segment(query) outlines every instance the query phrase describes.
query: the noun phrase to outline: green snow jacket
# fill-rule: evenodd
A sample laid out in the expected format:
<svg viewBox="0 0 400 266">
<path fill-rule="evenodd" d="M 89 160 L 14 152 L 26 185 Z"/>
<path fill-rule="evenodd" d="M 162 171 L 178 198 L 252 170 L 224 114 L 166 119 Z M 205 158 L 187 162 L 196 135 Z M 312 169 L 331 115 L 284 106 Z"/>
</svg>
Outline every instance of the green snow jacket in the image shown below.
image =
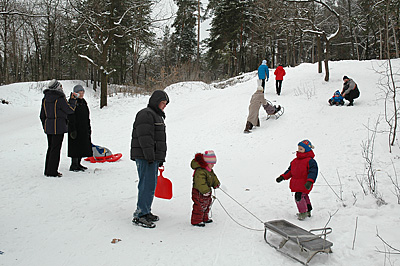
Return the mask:
<svg viewBox="0 0 400 266">
<path fill-rule="evenodd" d="M 215 188 L 219 187 L 220 183 L 216 175 L 213 170 L 209 171 L 206 169 L 207 165 L 208 164 L 204 161 L 203 156 L 201 153 L 197 153 L 195 157 L 191 162 L 191 168 L 195 170 L 194 174 L 193 175 L 193 188 L 197 189 L 200 193 L 205 194 L 211 191 L 211 188 Z"/>
</svg>

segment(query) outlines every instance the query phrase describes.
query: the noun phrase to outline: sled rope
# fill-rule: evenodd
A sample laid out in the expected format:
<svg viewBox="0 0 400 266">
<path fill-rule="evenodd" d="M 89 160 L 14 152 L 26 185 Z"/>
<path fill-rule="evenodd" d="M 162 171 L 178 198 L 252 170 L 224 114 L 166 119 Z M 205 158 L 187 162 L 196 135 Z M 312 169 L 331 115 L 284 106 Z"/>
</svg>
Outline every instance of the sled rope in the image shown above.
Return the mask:
<svg viewBox="0 0 400 266">
<path fill-rule="evenodd" d="M 240 226 L 249 230 L 258 231 L 264 231 L 264 229 L 259 229 L 251 228 L 242 224 L 241 224 L 232 217 L 223 205 L 219 199 L 215 196 L 213 196 L 213 199 L 217 201 L 228 216 L 233 221 Z M 254 217 L 262 223 L 265 223 L 255 215 L 241 204 L 226 192 L 220 188 L 219 188 L 220 190 L 235 202 L 244 209 L 248 212 Z"/>
<path fill-rule="evenodd" d="M 219 189 L 234 201 L 240 206 L 244 209 L 254 217 L 262 223 L 265 223 L 255 215 L 241 204 L 226 192 L 220 188 Z"/>
</svg>

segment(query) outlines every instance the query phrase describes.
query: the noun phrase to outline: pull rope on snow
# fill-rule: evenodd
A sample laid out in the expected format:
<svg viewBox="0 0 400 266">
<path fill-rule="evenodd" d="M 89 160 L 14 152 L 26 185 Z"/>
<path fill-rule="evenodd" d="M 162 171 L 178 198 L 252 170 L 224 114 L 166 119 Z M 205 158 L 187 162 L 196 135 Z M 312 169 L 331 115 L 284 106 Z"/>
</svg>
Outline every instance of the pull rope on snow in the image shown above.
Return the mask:
<svg viewBox="0 0 400 266">
<path fill-rule="evenodd" d="M 226 213 L 235 223 L 244 228 L 255 231 L 264 231 L 264 229 L 257 229 L 251 228 L 241 224 L 232 217 L 223 205 L 219 199 L 215 196 L 213 196 L 213 199 L 218 201 L 218 202 Z M 262 223 L 265 223 L 255 215 L 241 204 L 226 192 L 220 188 L 219 188 L 220 190 L 235 202 L 249 213 L 258 220 Z"/>
</svg>

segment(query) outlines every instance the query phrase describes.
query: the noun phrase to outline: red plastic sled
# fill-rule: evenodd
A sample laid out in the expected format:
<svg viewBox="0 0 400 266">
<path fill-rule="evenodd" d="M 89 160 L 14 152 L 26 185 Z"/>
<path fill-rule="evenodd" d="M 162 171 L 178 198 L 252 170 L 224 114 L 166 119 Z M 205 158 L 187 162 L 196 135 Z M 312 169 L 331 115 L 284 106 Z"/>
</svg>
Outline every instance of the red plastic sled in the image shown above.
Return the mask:
<svg viewBox="0 0 400 266">
<path fill-rule="evenodd" d="M 162 166 L 163 167 L 159 167 L 160 174 L 158 176 L 157 184 L 155 192 L 155 196 L 159 198 L 166 199 L 171 199 L 173 195 L 173 193 L 172 182 L 168 179 L 164 177 L 163 176 L 164 167 Z"/>
<path fill-rule="evenodd" d="M 96 163 L 113 162 L 118 161 L 122 156 L 121 152 L 116 154 L 113 154 L 108 156 L 100 157 L 90 157 L 83 159 L 86 161 L 90 161 L 92 163 Z"/>
</svg>

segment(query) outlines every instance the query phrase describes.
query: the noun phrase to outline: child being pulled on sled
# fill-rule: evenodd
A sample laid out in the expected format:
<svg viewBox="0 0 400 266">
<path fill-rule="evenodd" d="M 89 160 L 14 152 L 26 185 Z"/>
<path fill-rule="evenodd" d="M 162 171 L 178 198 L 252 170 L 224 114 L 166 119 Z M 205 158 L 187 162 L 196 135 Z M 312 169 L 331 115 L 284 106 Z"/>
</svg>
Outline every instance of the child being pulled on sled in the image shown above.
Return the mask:
<svg viewBox="0 0 400 266">
<path fill-rule="evenodd" d="M 191 162 L 191 168 L 194 169 L 193 178 L 192 198 L 193 202 L 193 208 L 191 218 L 191 224 L 194 226 L 204 227 L 206 223 L 210 223 L 214 221 L 209 218 L 208 214 L 211 203 L 212 203 L 211 188 L 215 189 L 219 187 L 220 183 L 216 175 L 213 170 L 213 168 L 216 163 L 216 156 L 214 151 L 210 150 L 203 153 L 205 154 L 199 153 L 196 154 L 194 159 Z"/>
<path fill-rule="evenodd" d="M 344 105 L 344 99 L 343 97 L 339 91 L 338 89 L 334 94 L 333 97 L 328 100 L 328 102 L 331 106 L 334 105 L 338 106 L 339 105 Z"/>
<path fill-rule="evenodd" d="M 298 143 L 298 150 L 296 154 L 296 158 L 291 162 L 289 167 L 284 174 L 280 175 L 276 180 L 279 184 L 281 181 L 290 179 L 290 184 L 289 186 L 292 192 L 295 192 L 295 201 L 299 212 L 297 215 L 299 220 L 304 220 L 307 216 L 311 217 L 312 206 L 308 195 L 312 189 L 317 177 L 318 173 L 318 168 L 317 163 L 314 159 L 313 146 L 309 140 L 304 140 Z"/>
<path fill-rule="evenodd" d="M 281 110 L 281 106 L 280 105 L 276 106 L 269 104 L 265 98 L 264 97 L 263 88 L 260 86 L 258 86 L 256 91 L 252 96 L 250 102 L 249 108 L 249 112 L 246 125 L 245 128 L 244 133 L 250 133 L 250 131 L 253 127 L 254 126 L 260 126 L 259 115 L 259 110 L 262 104 L 268 115 L 273 115 L 280 111 Z"/>
</svg>

